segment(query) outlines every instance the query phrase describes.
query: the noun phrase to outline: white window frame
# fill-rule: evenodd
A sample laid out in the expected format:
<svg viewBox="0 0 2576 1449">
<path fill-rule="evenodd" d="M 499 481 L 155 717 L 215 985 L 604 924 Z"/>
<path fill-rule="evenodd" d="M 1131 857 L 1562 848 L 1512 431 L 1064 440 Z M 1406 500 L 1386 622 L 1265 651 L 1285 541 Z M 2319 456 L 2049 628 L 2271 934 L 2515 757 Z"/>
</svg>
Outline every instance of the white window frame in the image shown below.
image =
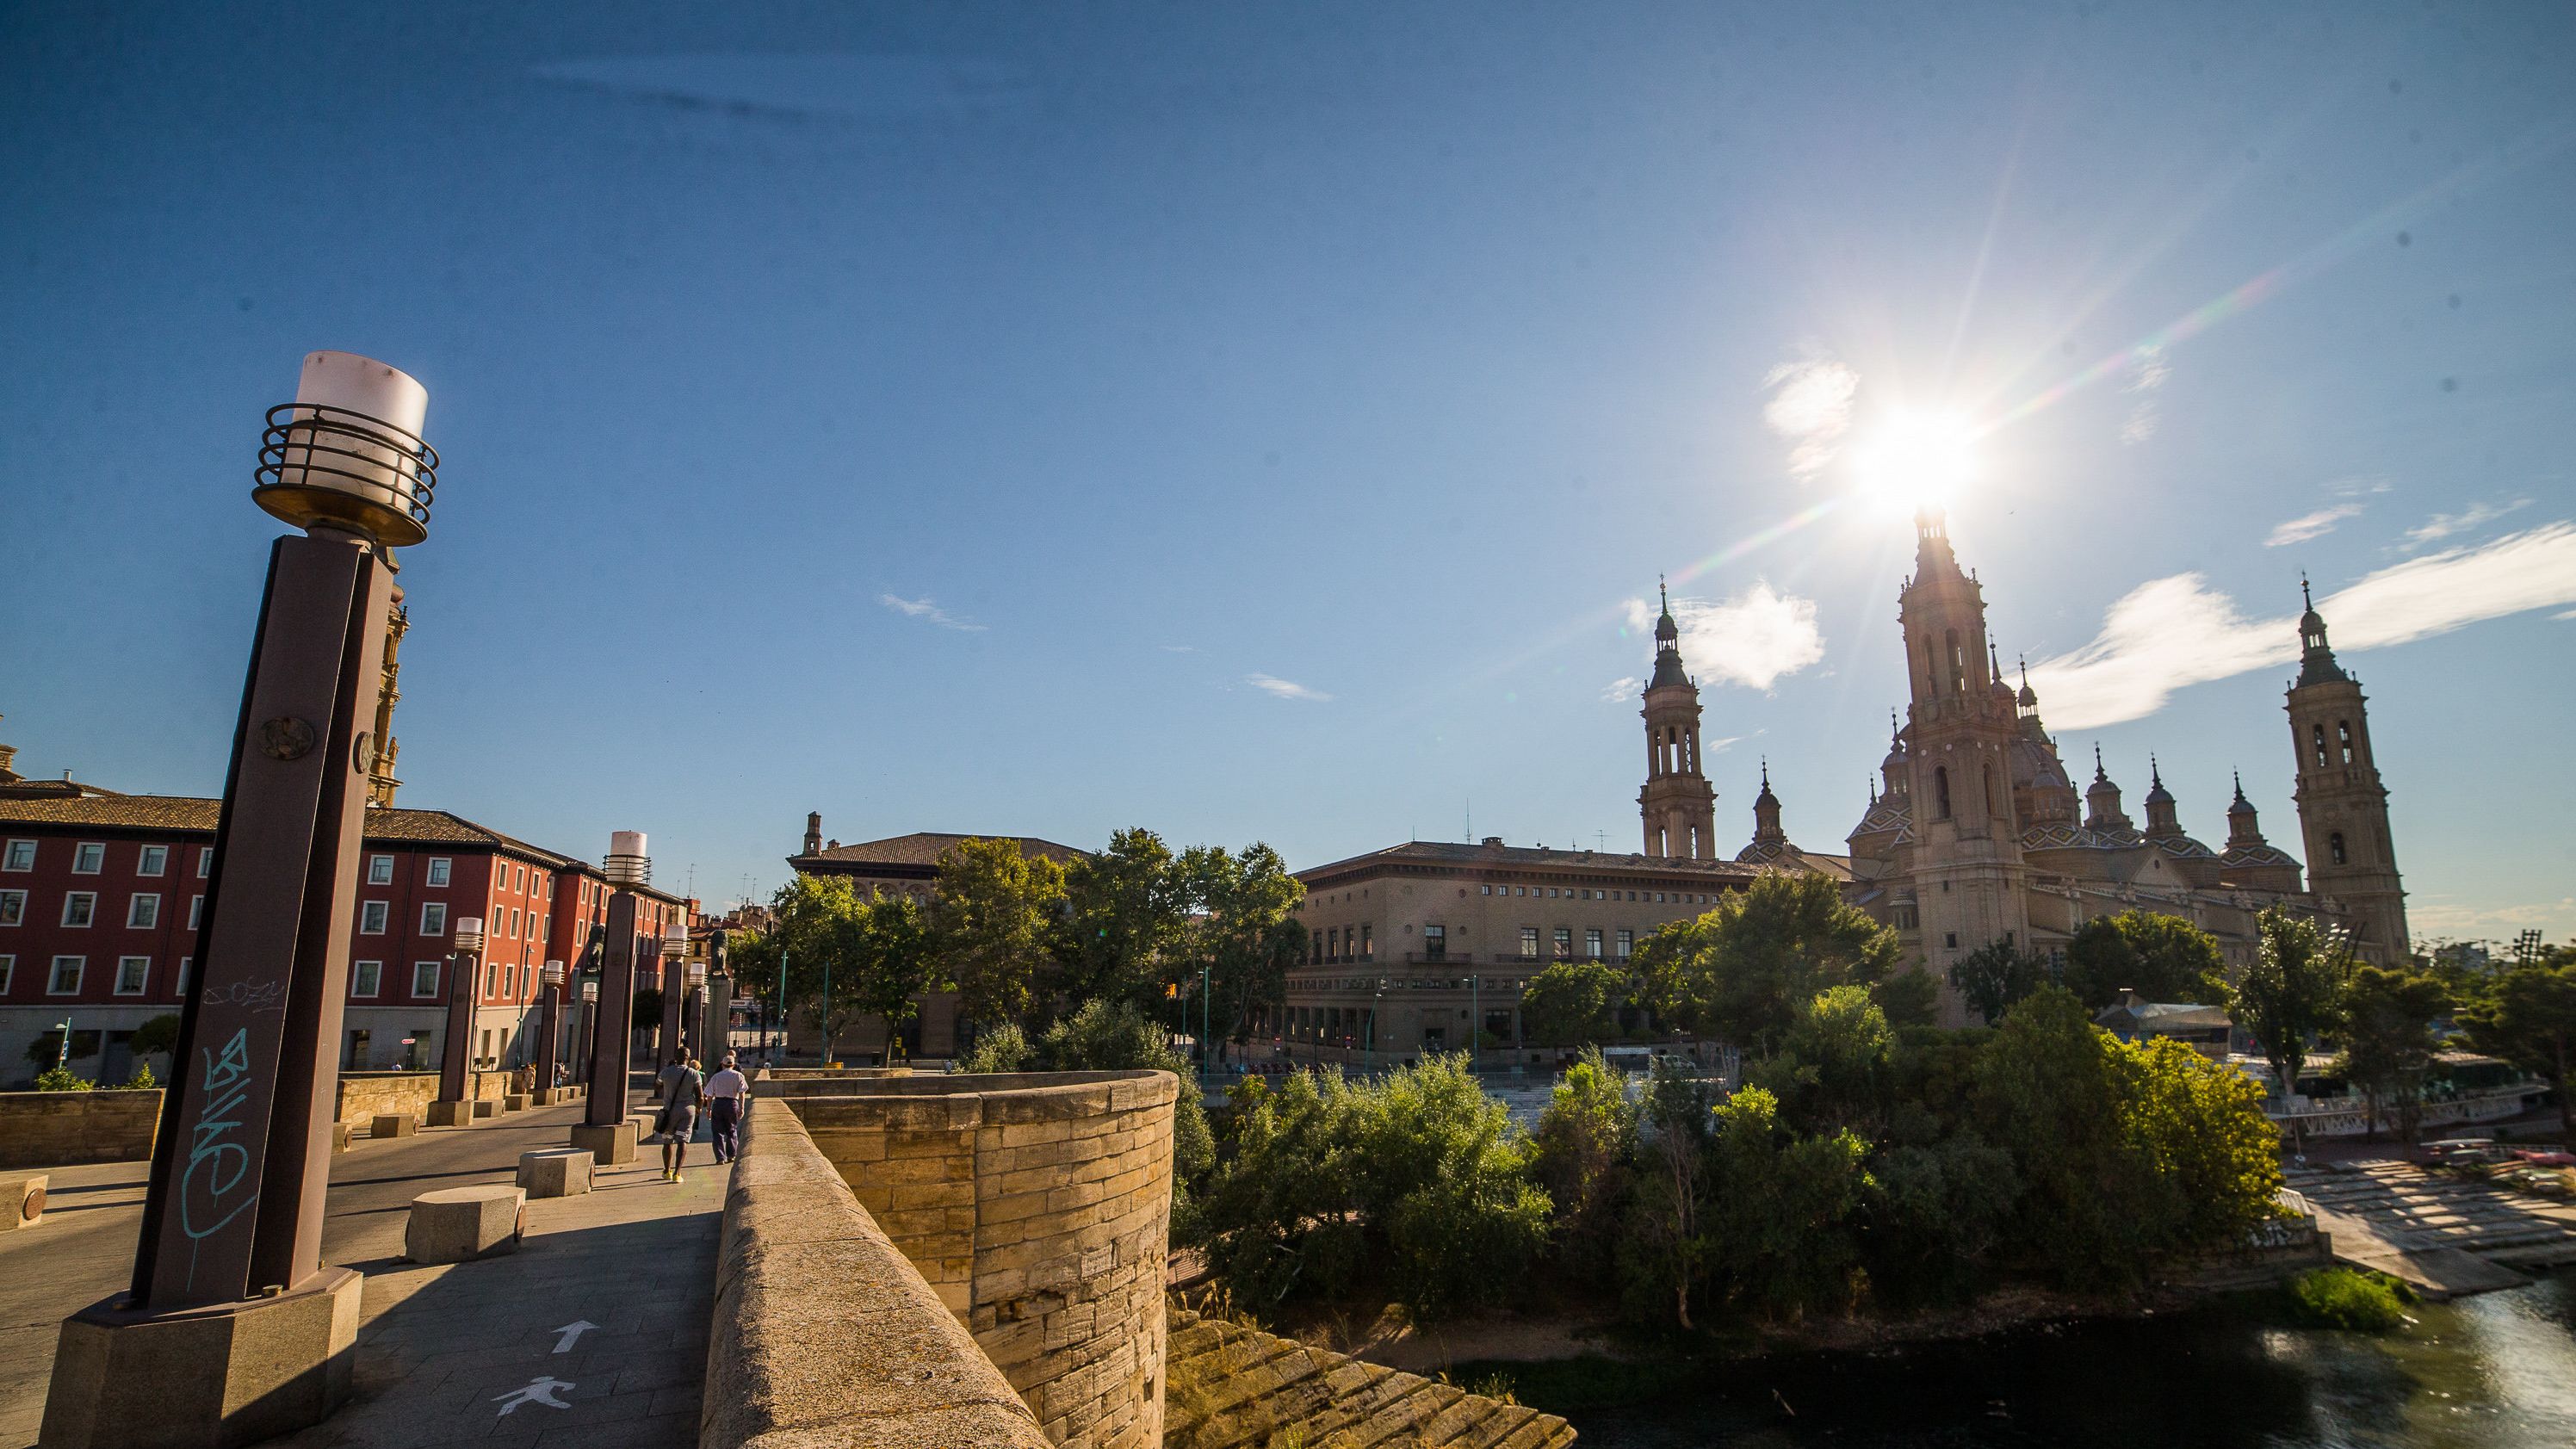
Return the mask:
<svg viewBox="0 0 2576 1449">
<path fill-rule="evenodd" d="M 183 956 L 178 964 L 174 985 L 174 995 L 184 999 L 193 973 L 193 956 Z"/>
<path fill-rule="evenodd" d="M 452 882 L 452 858 L 440 857 L 432 857 L 427 861 L 426 874 L 426 884 L 431 887 L 442 888 L 449 886 Z"/>
<path fill-rule="evenodd" d="M 75 845 L 71 874 L 94 875 L 102 873 L 104 865 L 105 842 L 80 842 Z M 85 860 L 90 862 L 85 868 L 81 862 Z"/>
<path fill-rule="evenodd" d="M 195 931 L 201 928 L 202 914 L 205 898 L 203 893 L 192 894 L 188 918 L 188 930 Z"/>
<path fill-rule="evenodd" d="M 383 963 L 379 960 L 361 960 L 353 962 L 350 994 L 354 996 L 373 997 L 379 993 Z"/>
<path fill-rule="evenodd" d="M 422 905 L 421 926 L 420 934 L 430 937 L 442 937 L 449 933 L 448 907 L 446 902 L 427 902 Z"/>
<path fill-rule="evenodd" d="M 385 886 L 393 883 L 395 861 L 392 855 L 377 854 L 369 856 L 366 883 L 371 886 Z"/>
<path fill-rule="evenodd" d="M 87 929 L 95 922 L 97 891 L 72 891 L 65 894 L 60 924 L 67 929 Z M 86 904 L 85 919 L 77 922 L 72 920 L 73 906 L 75 900 Z"/>
<path fill-rule="evenodd" d="M 118 958 L 116 975 L 112 984 L 112 994 L 118 996 L 141 996 L 148 993 L 151 957 L 144 955 L 126 955 Z M 131 990 L 127 985 L 127 967 L 139 962 L 141 969 Z"/>
<path fill-rule="evenodd" d="M 413 963 L 412 987 L 411 995 L 416 998 L 434 999 L 438 996 L 439 980 L 443 963 L 436 960 L 424 960 Z M 423 972 L 427 972 L 427 987 L 423 986 Z"/>
<path fill-rule="evenodd" d="M 200 847 L 198 859 L 197 874 L 198 879 L 205 879 L 210 877 L 213 854 L 213 846 Z"/>
<path fill-rule="evenodd" d="M 86 957 L 81 955 L 59 954 L 51 958 L 46 985 L 47 996 L 78 996 L 82 980 L 85 976 Z M 72 963 L 72 985 L 67 989 L 60 988 L 58 982 L 65 962 Z"/>
<path fill-rule="evenodd" d="M 138 848 L 137 875 L 143 877 L 159 877 L 166 874 L 169 848 L 165 845 L 145 844 Z"/>
<path fill-rule="evenodd" d="M 126 925 L 128 929 L 157 929 L 159 925 L 161 895 L 156 892 L 136 892 L 129 896 L 129 910 Z M 150 919 L 138 919 L 148 908 Z"/>
<path fill-rule="evenodd" d="M 0 891 L 0 928 L 15 927 L 23 923 L 28 893 L 24 888 L 14 888 Z"/>
<path fill-rule="evenodd" d="M 26 872 L 34 869 L 39 847 L 39 842 L 33 839 L 12 838 L 6 841 L 5 847 L 0 847 L 0 869 L 12 872 Z"/>
<path fill-rule="evenodd" d="M 378 900 L 369 900 L 360 902 L 359 935 L 382 935 L 388 932 L 390 913 L 390 902 Z"/>
</svg>

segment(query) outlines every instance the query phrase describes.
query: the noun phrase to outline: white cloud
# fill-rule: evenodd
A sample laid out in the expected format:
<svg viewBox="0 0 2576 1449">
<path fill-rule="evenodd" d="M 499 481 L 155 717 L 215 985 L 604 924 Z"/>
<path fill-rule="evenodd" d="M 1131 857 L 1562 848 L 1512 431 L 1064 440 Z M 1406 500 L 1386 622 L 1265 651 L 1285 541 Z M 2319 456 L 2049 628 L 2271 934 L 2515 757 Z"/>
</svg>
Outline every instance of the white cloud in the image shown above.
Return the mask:
<svg viewBox="0 0 2576 1449">
<path fill-rule="evenodd" d="M 2419 938 L 2499 941 L 2528 928 L 2539 927 L 2552 936 L 2563 935 L 2576 920 L 2576 897 L 2563 897 L 2551 903 L 2528 903 L 2480 907 L 2459 903 L 2447 897 L 2426 898 L 2410 893 L 2407 909 L 2410 927 Z"/>
<path fill-rule="evenodd" d="M 2137 719 L 2156 712 L 2178 688 L 2290 663 L 2298 655 L 2295 616 L 2248 621 L 2230 596 L 2210 588 L 2201 574 L 2185 573 L 2143 583 L 2110 606 L 2097 637 L 2079 649 L 2031 664 L 2034 688 L 2053 727 L 2079 729 Z M 2576 523 L 2561 520 L 2477 546 L 2433 553 L 2380 570 L 2318 603 L 2338 652 L 2364 650 L 2440 635 L 2475 622 L 2528 610 L 2576 604 Z"/>
<path fill-rule="evenodd" d="M 2500 504 L 2481 501 L 2456 514 L 2438 514 L 2422 525 L 2407 532 L 2406 541 L 2410 545 L 2419 547 L 2486 524 L 2528 505 L 2530 500 L 2526 498 Z"/>
<path fill-rule="evenodd" d="M 880 602 L 886 607 L 910 618 L 920 619 L 944 628 L 963 631 L 984 631 L 987 626 L 953 616 L 926 597 L 911 601 L 888 593 L 881 595 Z"/>
<path fill-rule="evenodd" d="M 1848 427 L 1860 380 L 1856 370 L 1832 359 L 1815 359 L 1803 362 L 1778 364 L 1765 376 L 1764 387 L 1772 393 L 1764 408 L 1765 423 L 1776 433 L 1793 441 L 1789 462 L 1791 472 L 1804 481 L 1823 469 L 1836 454 L 1839 437 Z"/>
<path fill-rule="evenodd" d="M 1678 644 L 1686 667 L 1702 682 L 1730 682 L 1768 691 L 1776 680 L 1821 660 L 1825 651 L 1813 600 L 1780 593 L 1765 581 L 1761 581 L 1721 603 L 1685 598 L 1672 599 L 1671 606 L 1679 632 Z M 1626 607 L 1632 633 L 1651 634 L 1656 614 L 1642 598 L 1628 600 Z"/>
<path fill-rule="evenodd" d="M 1613 681 L 1602 689 L 1600 697 L 1603 701 L 1616 703 L 1639 698 L 1645 682 L 1641 677 L 1627 676 Z"/>
<path fill-rule="evenodd" d="M 2137 397 L 2119 433 L 2120 442 L 2132 445 L 2142 443 L 2153 437 L 2161 423 L 2160 406 L 2154 395 L 2171 376 L 2171 367 L 2164 359 L 2164 349 L 2158 345 L 2139 349 L 2135 356 L 2130 380 L 2122 390 Z"/>
<path fill-rule="evenodd" d="M 1295 700 L 1320 702 L 1332 700 L 1333 696 L 1297 683 L 1260 672 L 1245 675 L 1245 682 L 1277 698 Z"/>
<path fill-rule="evenodd" d="M 2341 497 L 2359 497 L 2385 494 L 2391 491 L 2393 486 L 2387 479 L 2374 475 L 2355 475 L 2326 484 L 2324 492 Z"/>
<path fill-rule="evenodd" d="M 2364 504 L 2346 503 L 2332 506 L 2277 524 L 2263 543 L 2266 548 L 2275 548 L 2303 542 L 2332 531 L 2341 520 L 2358 515 L 2366 509 Z"/>
<path fill-rule="evenodd" d="M 1741 741 L 1747 737 L 1735 736 L 1702 741 L 1701 749 L 1704 754 L 1722 753 L 1732 745 Z"/>
<path fill-rule="evenodd" d="M 1197 646 L 1167 644 L 1158 647 L 1164 652 L 1183 654 L 1199 652 Z"/>
</svg>

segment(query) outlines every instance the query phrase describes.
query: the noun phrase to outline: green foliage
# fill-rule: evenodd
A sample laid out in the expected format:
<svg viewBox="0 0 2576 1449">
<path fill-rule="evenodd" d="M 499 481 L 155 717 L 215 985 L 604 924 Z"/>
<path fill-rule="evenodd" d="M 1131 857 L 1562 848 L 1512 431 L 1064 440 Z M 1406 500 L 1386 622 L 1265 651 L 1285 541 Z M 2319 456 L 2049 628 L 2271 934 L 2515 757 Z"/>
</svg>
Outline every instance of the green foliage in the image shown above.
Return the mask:
<svg viewBox="0 0 2576 1449">
<path fill-rule="evenodd" d="M 1618 1235 L 1617 1215 L 1627 1191 L 1639 1122 L 1638 1106 L 1628 1098 L 1625 1076 L 1606 1065 L 1598 1049 L 1588 1047 L 1555 1087 L 1534 1135 L 1537 1151 L 1534 1171 L 1554 1204 L 1560 1255 L 1577 1272 L 1598 1273 L 1613 1264 Z"/>
<path fill-rule="evenodd" d="M 1668 1026 L 1716 1036 L 1767 1056 L 1798 1010 L 1818 992 L 1840 984 L 1870 985 L 1888 979 L 1897 965 L 1897 934 L 1843 901 L 1838 885 L 1825 875 L 1763 871 L 1744 891 L 1726 893 L 1708 913 L 1658 929 L 1641 944 L 1634 962 L 1644 981 L 1643 999 Z"/>
<path fill-rule="evenodd" d="M 959 993 L 959 1015 L 975 1023 L 1027 1019 L 1036 1005 L 1039 974 L 1065 900 L 1064 868 L 1048 858 L 1025 856 L 1015 840 L 969 838 L 943 852 L 938 863 L 938 888 L 929 913 L 930 938 L 938 975 Z"/>
<path fill-rule="evenodd" d="M 1641 1140 L 1630 1210 L 1623 1225 L 1618 1255 L 1623 1302 L 1632 1316 L 1691 1329 L 1691 1303 L 1706 1282 L 1711 1242 L 1703 1227 L 1704 1167 L 1709 1147 L 1715 1094 L 1712 1083 L 1686 1075 L 1679 1062 L 1658 1057 L 1652 1065 L 1640 1105 Z"/>
<path fill-rule="evenodd" d="M 1880 1008 L 1892 1028 L 1930 1027 L 1937 1019 L 1940 985 L 1929 972 L 1918 969 L 1901 969 L 1870 985 L 1868 989 L 1872 999 Z"/>
<path fill-rule="evenodd" d="M 35 1078 L 34 1090 L 41 1092 L 94 1091 L 97 1086 L 95 1082 L 79 1077 L 59 1066 L 50 1066 Z"/>
<path fill-rule="evenodd" d="M 970 1050 L 951 1063 L 951 1073 L 1012 1073 L 1036 1070 L 1037 1051 L 1018 1023 L 1006 1022 L 980 1032 Z"/>
<path fill-rule="evenodd" d="M 2386 1110 L 2394 1108 L 2400 1140 L 2412 1143 L 2418 1132 L 2424 1087 L 2435 1066 L 2438 1044 L 2433 1022 L 2452 1007 L 2451 993 L 2438 978 L 2405 969 L 2362 965 L 2352 971 L 2344 991 L 2339 1035 L 2343 1048 L 2339 1071 L 2363 1092 L 2368 1110 L 2369 1130 L 2374 1136 Z"/>
<path fill-rule="evenodd" d="M 664 994 L 659 987 L 639 986 L 633 995 L 630 1021 L 633 1028 L 642 1029 L 658 1027 L 664 1019 L 663 1004 Z"/>
<path fill-rule="evenodd" d="M 1365 1087 L 1310 1073 L 1293 1074 L 1275 1091 L 1253 1082 L 1238 1090 L 1226 1154 L 1205 1198 L 1203 1216 L 1210 1267 L 1238 1301 L 1267 1308 L 1291 1297 L 1341 1295 L 1367 1276 L 1384 1281 L 1417 1318 L 1427 1320 L 1509 1296 L 1544 1246 L 1551 1211 L 1548 1197 L 1531 1179 L 1533 1146 L 1467 1071 L 1463 1058 L 1434 1056 Z"/>
<path fill-rule="evenodd" d="M 1857 1127 L 1874 1134 L 1888 1115 L 1893 1040 L 1886 1017 L 1864 987 L 1842 985 L 1818 994 L 1803 1007 L 1787 1035 L 1781 1053 L 1756 1071 L 1759 1082 L 1781 1100 L 1787 1118 L 1804 1130 L 1837 1131 Z"/>
<path fill-rule="evenodd" d="M 866 902 L 842 924 L 842 960 L 850 979 L 847 1000 L 859 1014 L 880 1016 L 887 1025 L 890 1053 L 901 1052 L 901 1033 L 917 1014 L 920 996 L 935 986 L 927 921 L 919 902 L 907 895 L 883 895 Z M 836 978 L 834 996 L 841 996 Z"/>
<path fill-rule="evenodd" d="M 1863 1196 L 1862 1254 L 1873 1292 L 1895 1305 L 1910 1306 L 1951 1301 L 1967 1296 L 1975 1286 L 1981 1264 L 2000 1242 L 2020 1186 L 2010 1155 L 1969 1131 L 1924 1145 L 1905 1144 L 1883 1150 L 1872 1159 L 1870 1181 Z"/>
<path fill-rule="evenodd" d="M 952 1065 L 952 1072 L 1095 1071 L 1158 1070 L 1172 1073 L 1182 1080 L 1174 1120 L 1175 1238 L 1188 1239 L 1193 1231 L 1189 1193 L 1214 1163 L 1214 1140 L 1188 1060 L 1170 1046 L 1167 1030 L 1130 1003 L 1095 1000 L 1054 1024 L 1033 1043 L 1019 1024 L 1007 1022 L 982 1031 L 970 1052 Z"/>
<path fill-rule="evenodd" d="M 2369 1332 L 2385 1332 L 2401 1326 L 2408 1320 L 2407 1309 L 2417 1297 L 2403 1282 L 2370 1271 L 2335 1266 L 2301 1273 L 2284 1287 L 2295 1316 L 2313 1326 Z"/>
<path fill-rule="evenodd" d="M 137 1059 L 132 1076 L 123 1085 L 124 1090 L 156 1090 L 162 1085 L 153 1071 L 148 1061 Z"/>
<path fill-rule="evenodd" d="M 1521 997 L 1521 1020 L 1526 1040 L 1543 1045 L 1579 1045 L 1610 1039 L 1615 1033 L 1610 1011 L 1624 1001 L 1628 986 L 1627 974 L 1604 962 L 1592 960 L 1564 960 L 1551 963 L 1530 980 Z"/>
<path fill-rule="evenodd" d="M 1849 1130 L 1801 1137 L 1780 1120 L 1777 1098 L 1761 1087 L 1746 1087 L 1715 1108 L 1716 1128 L 1710 1159 L 1712 1191 L 1706 1219 L 1712 1266 L 1725 1290 L 1738 1301 L 1770 1314 L 1789 1316 L 1846 1305 L 1858 1289 L 1858 1246 L 1852 1227 L 1870 1178 L 1863 1167 L 1869 1145 Z"/>
<path fill-rule="evenodd" d="M 1284 1003 L 1286 971 L 1303 958 L 1307 935 L 1292 915 L 1303 898 L 1303 887 L 1272 847 L 1256 842 L 1235 855 L 1220 847 L 1192 847 L 1175 865 L 1188 906 L 1198 913 L 1187 934 L 1187 956 L 1193 970 L 1211 973 L 1201 998 L 1213 1011 L 1213 1048 L 1221 1050 L 1223 1041 L 1241 1038 L 1256 1010 Z"/>
<path fill-rule="evenodd" d="M 2294 1093 L 2309 1038 L 2336 1025 L 2345 972 L 2339 954 L 2329 953 L 2323 934 L 2313 921 L 2273 906 L 2257 915 L 2259 946 L 2256 963 L 2248 967 L 2234 990 L 2231 1004 L 2233 1020 L 2256 1038 L 2285 1098 Z"/>
<path fill-rule="evenodd" d="M 44 1068 L 56 1065 L 63 1043 L 63 1031 L 58 1028 L 49 1028 L 36 1036 L 26 1048 L 25 1057 L 31 1063 Z M 75 1029 L 71 1035 L 71 1047 L 68 1060 L 78 1060 L 99 1056 L 102 1040 L 100 1031 Z"/>
<path fill-rule="evenodd" d="M 1174 854 L 1154 831 L 1138 828 L 1114 832 L 1106 849 L 1070 864 L 1065 873 L 1066 911 L 1056 927 L 1052 952 L 1060 972 L 1060 987 L 1072 1000 L 1120 1000 L 1150 1011 L 1180 976 L 1191 903 Z"/>
<path fill-rule="evenodd" d="M 2545 963 L 2517 966 L 2502 973 L 2479 1001 L 2463 1007 L 2457 1017 L 2477 1049 L 2500 1057 L 2550 1082 L 2556 1089 L 2562 1128 L 2576 1142 L 2576 1100 L 2571 1100 L 2571 1074 L 2576 1074 L 2576 953 L 2554 951 Z"/>
<path fill-rule="evenodd" d="M 2124 1092 L 2119 1126 L 2124 1137 L 2143 1157 L 2155 1189 L 2135 1207 L 2153 1250 L 2212 1247 L 2241 1241 L 2249 1230 L 2278 1214 L 2277 1197 L 2282 1185 L 2277 1130 L 2262 1113 L 2263 1089 L 2246 1075 L 2169 1038 L 2127 1045 L 2105 1037 L 2104 1042 L 2121 1061 Z"/>
<path fill-rule="evenodd" d="M 180 1020 L 176 1013 L 164 1013 L 146 1020 L 135 1028 L 128 1039 L 129 1050 L 138 1056 L 173 1052 L 177 1042 Z"/>
<path fill-rule="evenodd" d="M 2183 918 L 2134 909 L 2083 923 L 2069 943 L 2063 984 L 2096 1013 L 2113 1003 L 2123 989 L 2136 991 L 2152 1002 L 2225 1005 L 2229 992 L 2223 955 L 2215 938 Z"/>
<path fill-rule="evenodd" d="M 2011 1006 L 2051 981 L 2048 959 L 2022 951 L 1998 941 L 1965 955 L 1948 969 L 1948 980 L 1982 1021 L 1993 1026 Z"/>
</svg>

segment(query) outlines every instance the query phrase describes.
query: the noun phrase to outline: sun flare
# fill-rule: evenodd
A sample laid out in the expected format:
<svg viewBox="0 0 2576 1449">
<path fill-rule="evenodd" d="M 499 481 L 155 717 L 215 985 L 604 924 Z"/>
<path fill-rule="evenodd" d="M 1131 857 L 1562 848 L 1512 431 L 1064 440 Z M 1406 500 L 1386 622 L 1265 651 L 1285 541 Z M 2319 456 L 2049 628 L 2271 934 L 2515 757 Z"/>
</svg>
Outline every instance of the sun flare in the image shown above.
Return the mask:
<svg viewBox="0 0 2576 1449">
<path fill-rule="evenodd" d="M 1876 511 L 1907 515 L 1926 508 L 1947 509 L 1976 482 L 1979 472 L 1977 446 L 1980 431 L 1967 417 L 1950 411 L 1902 411 L 1880 418 L 1849 451 L 1855 497 Z"/>
</svg>

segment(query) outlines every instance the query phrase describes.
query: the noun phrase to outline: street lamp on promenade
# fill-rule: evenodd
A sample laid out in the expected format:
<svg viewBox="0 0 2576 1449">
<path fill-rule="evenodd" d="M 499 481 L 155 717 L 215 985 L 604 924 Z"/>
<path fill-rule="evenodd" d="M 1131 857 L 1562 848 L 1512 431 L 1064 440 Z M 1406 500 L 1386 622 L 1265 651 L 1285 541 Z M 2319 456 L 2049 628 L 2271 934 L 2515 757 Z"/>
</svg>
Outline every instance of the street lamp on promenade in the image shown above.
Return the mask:
<svg viewBox="0 0 2576 1449">
<path fill-rule="evenodd" d="M 566 975 L 564 963 L 560 960 L 548 960 L 540 971 L 541 991 L 539 1045 L 533 1101 L 549 1105 L 553 1100 Z"/>
<path fill-rule="evenodd" d="M 421 438 L 427 391 L 400 370 L 350 353 L 307 354 L 293 401 L 269 410 L 254 480 L 253 503 L 302 532 L 273 540 L 200 917 L 198 970 L 180 1004 L 173 1084 L 164 1094 L 129 1288 L 64 1321 L 39 1440 L 48 1449 L 238 1443 L 290 1433 L 325 1418 L 351 1392 L 361 1276 L 321 1262 L 321 1232 L 367 796 L 378 745 L 371 731 L 383 687 L 386 621 L 398 596 L 391 550 L 425 541 L 438 456 Z"/>
<path fill-rule="evenodd" d="M 427 1116 L 431 1126 L 466 1126 L 472 1122 L 471 1043 L 476 1015 L 477 975 L 480 968 L 479 955 L 485 944 L 484 919 L 463 916 L 454 922 L 449 966 L 449 1000 L 438 1098 L 429 1104 Z"/>
<path fill-rule="evenodd" d="M 703 963 L 691 962 L 686 969 L 688 994 L 683 1014 L 685 1036 L 680 1052 L 681 1058 L 696 1057 L 703 1063 L 711 1060 L 704 1038 L 707 1016 L 707 970 Z"/>
<path fill-rule="evenodd" d="M 653 949 L 638 931 L 639 898 L 635 890 L 650 883 L 650 866 L 645 833 L 636 831 L 614 831 L 602 871 L 613 888 L 608 905 L 602 970 L 593 1025 L 583 1123 L 571 1129 L 569 1146 L 591 1150 L 597 1166 L 634 1161 L 637 1137 L 626 1111 L 632 1056 L 632 1022 L 637 972 Z"/>
<path fill-rule="evenodd" d="M 684 918 L 668 924 L 661 944 L 662 962 L 662 1025 L 656 1050 L 657 1090 L 659 1070 L 680 1059 L 682 1054 L 682 1030 L 686 1017 L 686 957 L 689 939 Z"/>
</svg>

